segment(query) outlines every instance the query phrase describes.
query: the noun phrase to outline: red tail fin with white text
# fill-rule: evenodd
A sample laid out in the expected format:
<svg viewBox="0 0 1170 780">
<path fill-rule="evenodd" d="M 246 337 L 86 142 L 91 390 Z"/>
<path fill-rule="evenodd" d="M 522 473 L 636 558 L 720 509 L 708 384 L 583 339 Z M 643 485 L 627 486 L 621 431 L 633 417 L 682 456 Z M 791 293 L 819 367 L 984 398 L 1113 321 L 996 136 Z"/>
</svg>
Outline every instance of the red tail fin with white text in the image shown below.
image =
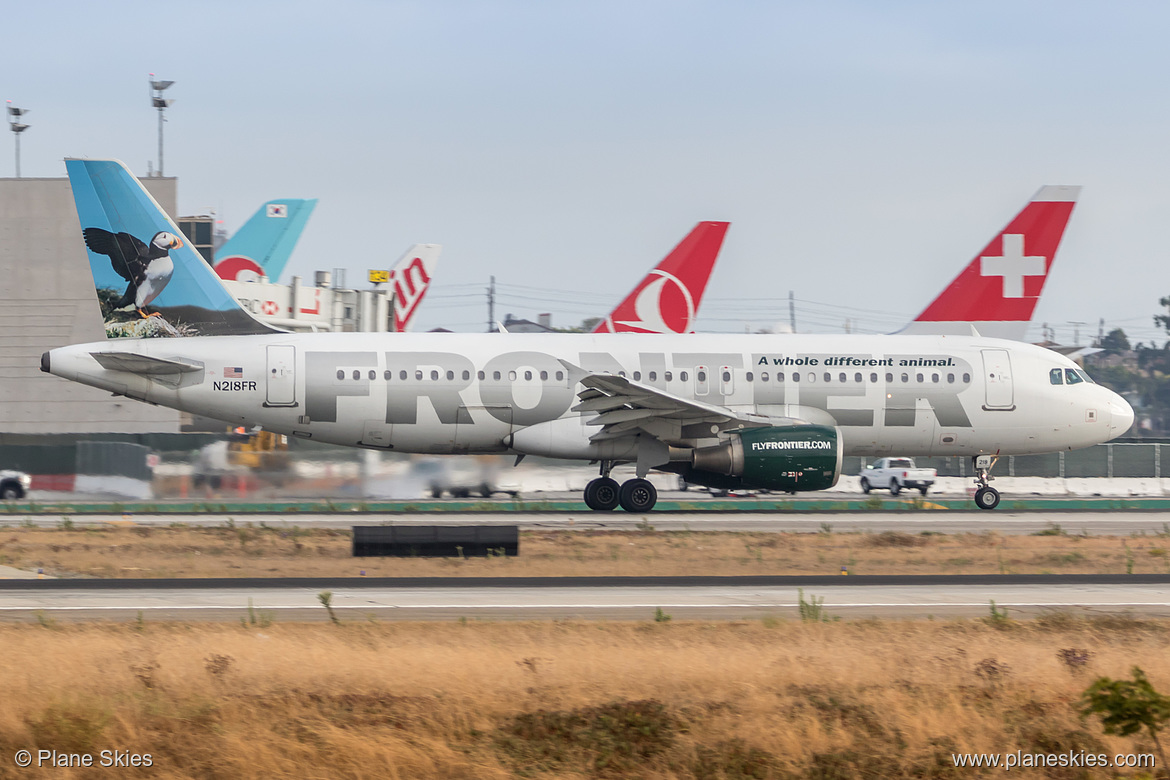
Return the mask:
<svg viewBox="0 0 1170 780">
<path fill-rule="evenodd" d="M 1025 207 L 912 323 L 899 332 L 905 334 L 954 334 L 971 335 L 971 325 L 983 336 L 1023 340 L 1080 190 L 1080 186 L 1044 186 Z"/>
<path fill-rule="evenodd" d="M 647 275 L 609 316 L 595 327 L 593 332 L 676 333 L 693 333 L 695 317 L 729 224 L 725 222 L 701 222 Z"/>
</svg>

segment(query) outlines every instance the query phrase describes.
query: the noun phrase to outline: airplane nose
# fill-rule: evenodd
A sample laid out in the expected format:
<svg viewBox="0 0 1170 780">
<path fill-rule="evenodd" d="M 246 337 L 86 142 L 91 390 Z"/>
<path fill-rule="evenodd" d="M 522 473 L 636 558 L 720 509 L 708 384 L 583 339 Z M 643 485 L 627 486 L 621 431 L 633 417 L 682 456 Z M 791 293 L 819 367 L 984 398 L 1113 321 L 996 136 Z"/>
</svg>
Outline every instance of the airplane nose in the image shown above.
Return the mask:
<svg viewBox="0 0 1170 780">
<path fill-rule="evenodd" d="M 1116 393 L 1110 402 L 1110 439 L 1116 438 L 1127 432 L 1133 424 L 1135 416 L 1132 408 L 1128 402 Z"/>
</svg>

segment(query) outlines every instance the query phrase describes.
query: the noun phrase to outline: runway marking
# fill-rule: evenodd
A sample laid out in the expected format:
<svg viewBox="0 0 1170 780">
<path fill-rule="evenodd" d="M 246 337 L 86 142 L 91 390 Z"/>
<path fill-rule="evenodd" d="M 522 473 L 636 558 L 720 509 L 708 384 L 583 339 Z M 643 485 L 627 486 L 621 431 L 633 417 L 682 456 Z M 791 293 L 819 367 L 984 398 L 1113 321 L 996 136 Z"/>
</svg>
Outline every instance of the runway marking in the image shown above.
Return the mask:
<svg viewBox="0 0 1170 780">
<path fill-rule="evenodd" d="M 360 605 L 334 605 L 333 610 L 411 609 L 642 609 L 664 608 L 689 609 L 794 608 L 799 607 L 799 603 L 756 603 L 734 604 L 709 603 L 699 604 L 676 604 L 655 602 L 643 604 L 483 604 L 475 605 L 453 604 L 415 605 L 374 604 Z M 143 606 L 125 605 L 121 606 L 0 606 L 0 612 L 26 611 L 179 610 L 230 610 L 247 611 L 249 606 L 219 605 L 207 605 Z M 1170 607 L 1170 602 L 1025 602 L 1005 603 L 997 602 L 997 607 Z M 973 607 L 988 607 L 988 601 L 974 602 L 852 603 L 823 604 L 827 608 L 929 607 L 936 608 Z M 318 605 L 252 605 L 252 609 L 279 610 L 296 610 L 319 609 Z"/>
</svg>

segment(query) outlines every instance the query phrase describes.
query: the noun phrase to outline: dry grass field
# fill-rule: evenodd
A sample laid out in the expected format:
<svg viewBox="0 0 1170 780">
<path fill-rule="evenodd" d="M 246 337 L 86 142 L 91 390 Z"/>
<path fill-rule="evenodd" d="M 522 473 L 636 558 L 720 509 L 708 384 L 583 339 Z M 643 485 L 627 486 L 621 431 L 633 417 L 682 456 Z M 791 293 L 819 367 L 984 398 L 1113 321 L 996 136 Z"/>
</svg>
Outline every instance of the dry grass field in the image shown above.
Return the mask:
<svg viewBox="0 0 1170 780">
<path fill-rule="evenodd" d="M 368 576 L 482 576 L 839 574 L 844 565 L 850 574 L 1057 573 L 1170 572 L 1170 538 L 1163 535 L 1124 537 L 1051 535 L 1003 536 L 996 534 L 917 535 L 895 532 L 864 534 L 617 531 L 550 531 L 522 532 L 519 557 L 465 559 L 353 558 L 348 530 L 273 529 L 258 524 L 211 527 L 73 527 L 68 524 L 59 529 L 0 528 L 0 564 L 27 569 L 43 568 L 49 576 L 121 578 L 318 576 L 357 576 L 363 569 Z"/>
<path fill-rule="evenodd" d="M 1097 719 L 1081 720 L 1074 705 L 1095 675 L 1124 676 L 1137 663 L 1160 690 L 1170 692 L 1170 623 L 1118 618 L 1086 619 L 1055 615 L 1026 623 L 969 621 L 799 623 L 777 620 L 717 623 L 408 623 L 274 624 L 264 627 L 173 623 L 0 625 L 0 777 L 315 778 L 677 778 L 689 780 L 900 778 L 1102 778 L 1143 776 L 1108 770 L 956 770 L 952 752 L 1153 752 L 1142 738 L 1105 737 Z M 19 748 L 93 754 L 106 749 L 151 754 L 150 769 L 17 770 L 11 758 Z"/>
</svg>

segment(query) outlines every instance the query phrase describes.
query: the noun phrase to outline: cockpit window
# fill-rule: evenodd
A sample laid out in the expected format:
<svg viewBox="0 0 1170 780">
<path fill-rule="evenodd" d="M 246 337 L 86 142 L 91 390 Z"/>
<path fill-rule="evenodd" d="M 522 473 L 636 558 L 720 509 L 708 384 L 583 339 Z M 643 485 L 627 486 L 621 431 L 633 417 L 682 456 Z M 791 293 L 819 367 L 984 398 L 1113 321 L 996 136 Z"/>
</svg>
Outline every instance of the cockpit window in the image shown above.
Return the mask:
<svg viewBox="0 0 1170 780">
<path fill-rule="evenodd" d="M 1084 370 L 1077 369 L 1077 374 L 1083 378 L 1086 382 L 1091 383 L 1096 383 Z"/>
<path fill-rule="evenodd" d="M 1084 381 L 1077 371 L 1073 369 L 1065 369 L 1066 382 L 1070 385 L 1080 383 Z"/>
<path fill-rule="evenodd" d="M 1063 370 L 1060 368 L 1055 368 L 1050 370 L 1050 381 L 1052 385 L 1063 385 Z"/>
</svg>

